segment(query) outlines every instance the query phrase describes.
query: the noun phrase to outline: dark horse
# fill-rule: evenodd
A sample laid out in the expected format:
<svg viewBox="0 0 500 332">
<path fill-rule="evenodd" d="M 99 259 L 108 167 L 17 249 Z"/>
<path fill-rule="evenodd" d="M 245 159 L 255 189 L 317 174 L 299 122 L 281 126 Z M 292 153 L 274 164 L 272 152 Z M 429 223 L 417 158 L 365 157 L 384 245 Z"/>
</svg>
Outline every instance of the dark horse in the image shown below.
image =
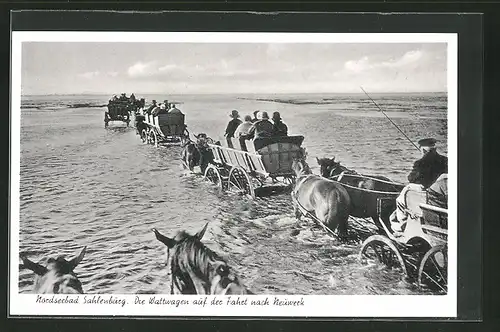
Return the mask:
<svg viewBox="0 0 500 332">
<path fill-rule="evenodd" d="M 351 201 L 349 195 L 344 187 L 335 182 L 313 174 L 304 159 L 301 158 L 292 160 L 292 168 L 296 175 L 295 187 L 292 192 L 292 198 L 295 216 L 299 221 L 301 216 L 306 212 L 310 214 L 333 231 L 337 228 L 340 239 L 347 237 L 347 223 L 350 212 Z"/>
<path fill-rule="evenodd" d="M 168 252 L 171 277 L 171 294 L 195 294 L 218 295 L 245 294 L 252 294 L 238 279 L 232 270 L 224 260 L 214 252 L 205 246 L 201 241 L 209 223 L 207 223 L 202 230 L 193 236 L 183 231 L 178 232 L 174 238 L 170 238 L 160 234 L 155 228 L 153 231 L 157 239 L 168 247 Z"/>
<path fill-rule="evenodd" d="M 355 217 L 366 218 L 371 218 L 381 233 L 385 233 L 383 226 L 380 224 L 377 207 L 379 197 L 393 197 L 403 189 L 404 185 L 392 181 L 387 177 L 376 175 L 363 175 L 349 169 L 335 161 L 335 157 L 331 158 L 316 158 L 320 168 L 320 172 L 323 177 L 330 178 L 354 188 L 349 188 L 348 191 L 351 198 L 352 207 L 351 208 L 351 215 Z M 382 210 L 380 215 L 388 230 L 391 230 L 389 221 L 389 217 L 396 207 L 395 199 L 393 200 L 387 200 Z M 373 193 L 369 191 L 375 191 L 378 193 Z"/>
<path fill-rule="evenodd" d="M 192 172 L 195 166 L 199 166 L 202 174 L 204 174 L 207 167 L 209 163 L 213 161 L 214 157 L 212 152 L 207 144 L 212 140 L 205 135 L 207 134 L 201 133 L 198 135 L 194 135 L 196 139 L 196 142 L 193 142 L 188 136 L 182 139 L 182 152 L 181 159 L 184 167 L 189 169 Z"/>
<path fill-rule="evenodd" d="M 82 285 L 75 273 L 73 271 L 78 264 L 79 264 L 85 255 L 86 247 L 84 247 L 79 255 L 68 261 L 62 256 L 60 256 L 55 259 L 51 257 L 47 261 L 46 266 L 33 262 L 23 255 L 19 256 L 23 262 L 22 267 L 26 268 L 34 272 L 36 276 L 34 292 L 40 294 L 83 294 Z"/>
</svg>

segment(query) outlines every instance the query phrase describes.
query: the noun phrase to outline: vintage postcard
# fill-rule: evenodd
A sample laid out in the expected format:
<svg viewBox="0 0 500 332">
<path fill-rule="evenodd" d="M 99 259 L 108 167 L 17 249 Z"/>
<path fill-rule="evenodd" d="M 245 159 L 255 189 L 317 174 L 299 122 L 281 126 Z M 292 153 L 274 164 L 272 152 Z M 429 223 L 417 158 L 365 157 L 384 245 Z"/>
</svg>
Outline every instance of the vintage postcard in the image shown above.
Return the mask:
<svg viewBox="0 0 500 332">
<path fill-rule="evenodd" d="M 111 316 L 308 317 L 457 317 L 457 34 L 254 33 L 13 31 L 12 36 L 12 149 L 9 292 L 10 316 Z"/>
</svg>

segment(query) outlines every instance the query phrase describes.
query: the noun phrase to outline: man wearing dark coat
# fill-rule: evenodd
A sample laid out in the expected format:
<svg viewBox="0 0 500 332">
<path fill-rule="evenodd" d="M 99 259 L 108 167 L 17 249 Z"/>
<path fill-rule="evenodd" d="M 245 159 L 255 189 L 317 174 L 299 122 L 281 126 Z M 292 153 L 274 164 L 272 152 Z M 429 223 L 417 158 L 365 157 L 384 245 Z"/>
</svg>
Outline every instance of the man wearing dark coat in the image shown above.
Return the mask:
<svg viewBox="0 0 500 332">
<path fill-rule="evenodd" d="M 391 216 L 392 226 L 394 230 L 400 230 L 401 223 L 405 222 L 409 215 L 408 212 L 413 213 L 416 211 L 408 211 L 407 195 L 411 191 L 415 193 L 410 197 L 420 197 L 422 200 L 421 204 L 426 202 L 426 190 L 443 174 L 448 173 L 448 161 L 447 157 L 440 155 L 436 150 L 436 139 L 432 138 L 427 138 L 417 141 L 423 155 L 421 158 L 414 163 L 413 168 L 408 177 L 409 184 L 405 186 L 396 200 L 396 210 Z M 412 201 L 412 203 L 419 203 Z M 415 206 L 419 204 L 412 204 Z"/>
<path fill-rule="evenodd" d="M 408 176 L 408 181 L 411 183 L 419 184 L 426 188 L 433 184 L 442 173 L 447 173 L 448 167 L 448 161 L 447 157 L 440 155 L 436 150 L 435 143 L 436 145 L 436 140 L 432 138 L 427 139 L 423 139 L 418 142 L 419 145 L 423 154 L 423 157 L 415 162 L 412 170 Z"/>
<path fill-rule="evenodd" d="M 242 122 L 239 118 L 239 114 L 237 110 L 233 110 L 229 116 L 233 119 L 229 121 L 229 122 L 226 128 L 226 130 L 224 136 L 226 137 L 226 141 L 229 148 L 233 148 L 232 138 L 234 138 L 234 134 L 236 130 L 238 127 Z"/>
</svg>

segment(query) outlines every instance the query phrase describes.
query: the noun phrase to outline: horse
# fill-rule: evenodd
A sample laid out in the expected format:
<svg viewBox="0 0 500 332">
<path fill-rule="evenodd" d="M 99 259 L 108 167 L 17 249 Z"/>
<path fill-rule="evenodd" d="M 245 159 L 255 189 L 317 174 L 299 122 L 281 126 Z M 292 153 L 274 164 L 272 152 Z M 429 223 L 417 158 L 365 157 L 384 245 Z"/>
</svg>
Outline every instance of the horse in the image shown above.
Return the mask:
<svg viewBox="0 0 500 332">
<path fill-rule="evenodd" d="M 225 261 L 218 255 L 203 244 L 201 240 L 206 231 L 208 222 L 205 227 L 193 236 L 184 231 L 179 231 L 173 239 L 163 235 L 155 229 L 152 229 L 157 239 L 168 247 L 168 264 L 170 265 L 171 279 L 171 294 L 236 295 L 253 294 L 240 282 L 235 274 Z"/>
<path fill-rule="evenodd" d="M 377 209 L 377 196 L 368 192 L 371 191 L 385 192 L 390 194 L 400 192 L 405 186 L 394 182 L 385 176 L 373 175 L 367 175 L 359 174 L 355 171 L 351 170 L 337 162 L 334 158 L 316 158 L 320 168 L 320 174 L 326 178 L 331 178 L 335 177 L 337 181 L 346 185 L 367 190 L 368 191 L 358 190 L 349 190 L 349 194 L 351 198 L 351 214 L 353 217 L 366 218 L 371 218 L 381 233 L 385 234 L 384 227 L 381 225 Z M 396 201 L 383 207 L 380 217 L 388 230 L 391 230 L 389 219 L 390 214 L 396 209 Z M 343 174 L 352 175 L 357 176 L 340 176 Z"/>
<path fill-rule="evenodd" d="M 35 285 L 34 292 L 38 294 L 83 294 L 83 290 L 82 285 L 75 273 L 73 271 L 76 267 L 83 259 L 86 251 L 86 247 L 84 247 L 79 255 L 68 261 L 63 256 L 59 256 L 55 259 L 51 257 L 47 260 L 46 266 L 31 261 L 24 255 L 19 256 L 23 262 L 22 267 L 29 269 L 35 273 Z"/>
<path fill-rule="evenodd" d="M 195 166 L 199 166 L 202 174 L 204 174 L 207 167 L 209 163 L 213 161 L 214 157 L 212 152 L 208 146 L 208 141 L 212 140 L 205 135 L 207 134 L 201 133 L 198 135 L 194 135 L 197 140 L 194 143 L 188 136 L 181 138 L 181 145 L 182 149 L 181 158 L 184 168 L 188 168 L 192 172 Z"/>
<path fill-rule="evenodd" d="M 294 213 L 298 223 L 304 213 L 314 214 L 314 217 L 334 232 L 336 228 L 341 239 L 347 237 L 347 225 L 351 203 L 349 194 L 343 186 L 335 182 L 318 175 L 314 175 L 310 169 L 304 158 L 294 158 L 292 162 L 292 170 L 296 173 L 295 186 L 292 192 L 292 197 Z"/>
</svg>

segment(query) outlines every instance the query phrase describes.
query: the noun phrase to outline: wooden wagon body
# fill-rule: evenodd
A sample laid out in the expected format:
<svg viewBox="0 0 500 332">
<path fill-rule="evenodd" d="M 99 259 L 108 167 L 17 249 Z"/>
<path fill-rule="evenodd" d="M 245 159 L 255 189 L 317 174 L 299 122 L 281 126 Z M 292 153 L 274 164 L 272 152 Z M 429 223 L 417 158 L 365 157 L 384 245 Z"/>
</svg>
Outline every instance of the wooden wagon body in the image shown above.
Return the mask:
<svg viewBox="0 0 500 332">
<path fill-rule="evenodd" d="M 143 113 L 144 120 L 142 122 L 140 130 L 141 139 L 146 143 L 157 146 L 162 143 L 179 143 L 182 137 L 186 137 L 189 135 L 186 128 L 185 121 L 185 114 L 178 112 L 175 113 L 171 112 L 160 112 L 156 114 Z"/>
<path fill-rule="evenodd" d="M 234 191 L 238 191 L 253 197 L 255 197 L 255 189 L 270 186 L 268 179 L 274 184 L 281 184 L 290 185 L 293 181 L 295 174 L 291 167 L 293 158 L 301 158 L 304 154 L 304 149 L 300 147 L 304 139 L 304 136 L 287 136 L 285 137 L 263 138 L 254 140 L 250 151 L 245 151 L 214 144 L 208 144 L 211 150 L 214 158 L 213 163 L 209 165 L 205 171 L 205 177 L 222 187 L 226 187 Z"/>
</svg>

